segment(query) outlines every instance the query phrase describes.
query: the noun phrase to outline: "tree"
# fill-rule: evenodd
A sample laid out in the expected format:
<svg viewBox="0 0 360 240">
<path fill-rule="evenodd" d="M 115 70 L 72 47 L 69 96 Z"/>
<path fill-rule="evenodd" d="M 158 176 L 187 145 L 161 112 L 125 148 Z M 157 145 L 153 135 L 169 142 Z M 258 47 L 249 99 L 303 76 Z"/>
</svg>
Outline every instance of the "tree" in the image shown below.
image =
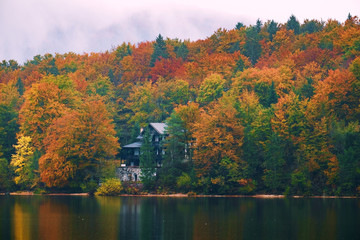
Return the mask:
<svg viewBox="0 0 360 240">
<path fill-rule="evenodd" d="M 239 30 L 244 27 L 246 26 L 242 23 L 240 22 L 239 21 L 236 25 L 235 29 Z"/>
<path fill-rule="evenodd" d="M 0 192 L 7 192 L 11 190 L 12 184 L 12 173 L 10 169 L 8 161 L 4 158 L 1 158 L 0 156 Z"/>
<path fill-rule="evenodd" d="M 18 132 L 19 126 L 17 122 L 18 118 L 18 113 L 13 109 L 7 105 L 5 104 L 0 103 L 0 153 L 2 153 L 4 158 L 6 158 L 9 162 L 11 157 L 15 150 L 13 146 L 14 145 L 16 144 L 16 133 Z"/>
<path fill-rule="evenodd" d="M 160 33 L 156 39 L 156 43 L 155 41 L 154 46 L 153 54 L 151 55 L 150 66 L 152 67 L 154 66 L 156 61 L 161 59 L 161 58 L 165 59 L 169 57 L 169 53 L 167 51 L 166 44 L 161 34 Z"/>
<path fill-rule="evenodd" d="M 324 23 L 323 22 L 319 22 L 315 20 L 310 20 L 306 19 L 303 24 L 302 24 L 300 29 L 302 33 L 307 33 L 309 34 L 321 31 L 323 29 L 324 25 Z"/>
<path fill-rule="evenodd" d="M 35 147 L 40 150 L 43 149 L 42 141 L 46 135 L 47 129 L 52 125 L 53 121 L 61 116 L 70 109 L 74 108 L 78 103 L 77 93 L 71 80 L 66 77 L 62 76 L 55 77 L 49 76 L 40 83 L 33 84 L 29 90 L 24 93 L 25 101 L 20 110 L 19 119 L 21 131 L 25 136 L 30 136 Z"/>
<path fill-rule="evenodd" d="M 242 154 L 241 147 L 243 143 L 243 128 L 236 116 L 237 112 L 234 106 L 234 99 L 230 97 L 223 97 L 214 107 L 207 112 L 203 111 L 198 122 L 195 125 L 195 130 L 194 134 L 195 142 L 194 161 L 196 173 L 202 186 L 206 192 L 240 192 L 242 187 L 249 185 L 249 181 L 246 177 L 246 164 L 241 158 Z"/>
<path fill-rule="evenodd" d="M 187 46 L 183 41 L 179 46 L 175 46 L 174 50 L 177 58 L 182 58 L 183 61 L 187 60 L 189 52 L 189 50 Z"/>
<path fill-rule="evenodd" d="M 260 33 L 262 26 L 263 25 L 260 19 L 257 19 L 256 24 L 256 29 L 257 33 Z"/>
<path fill-rule="evenodd" d="M 299 22 L 294 15 L 291 15 L 286 24 L 286 28 L 289 30 L 293 30 L 295 35 L 299 34 L 300 32 L 300 24 Z"/>
<path fill-rule="evenodd" d="M 269 32 L 269 40 L 272 41 L 274 36 L 275 36 L 277 31 L 278 31 L 278 22 L 277 24 L 274 20 L 270 20 L 272 21 L 268 24 L 267 29 L 268 34 Z"/>
<path fill-rule="evenodd" d="M 25 189 L 29 189 L 33 187 L 36 182 L 36 177 L 35 170 L 36 164 L 33 157 L 35 150 L 31 143 L 31 139 L 29 136 L 19 135 L 18 138 L 18 142 L 15 146 L 16 151 L 11 160 L 11 166 L 14 167 L 15 176 L 14 180 L 16 184 Z"/>
<path fill-rule="evenodd" d="M 343 121 L 339 122 L 333 122 L 332 137 L 334 144 L 335 152 L 338 158 L 338 173 L 337 178 L 338 188 L 338 192 L 342 194 L 348 194 L 353 195 L 356 191 L 360 184 L 360 162 L 358 157 L 360 153 L 360 125 L 356 122 L 351 122 L 347 124 Z"/>
<path fill-rule="evenodd" d="M 204 105 L 206 105 L 222 96 L 224 89 L 225 81 L 221 75 L 217 74 L 213 74 L 209 76 L 203 81 L 203 82 L 200 87 L 197 99 L 198 102 Z"/>
<path fill-rule="evenodd" d="M 256 27 L 250 26 L 252 27 L 247 28 L 246 31 L 246 41 L 244 47 L 245 52 L 244 53 L 245 56 L 249 57 L 250 60 L 253 65 L 255 64 L 261 55 L 261 46 L 259 42 L 260 41 L 260 37 Z"/>
<path fill-rule="evenodd" d="M 163 166 L 169 166 L 171 167 L 185 160 L 186 160 L 186 152 L 187 148 L 186 144 L 187 144 L 186 140 L 187 140 L 185 135 L 186 131 L 184 123 L 179 115 L 175 112 L 173 112 L 166 122 L 167 125 L 166 132 L 168 136 L 164 141 L 164 146 L 166 149 L 166 151 L 164 159 Z"/>
<path fill-rule="evenodd" d="M 145 131 L 145 133 L 143 137 L 143 142 L 140 149 L 140 162 L 141 176 L 140 178 L 145 188 L 150 189 L 152 188 L 155 181 L 156 171 L 155 154 L 154 149 L 151 143 L 151 136 L 149 131 Z"/>
<path fill-rule="evenodd" d="M 274 132 L 266 141 L 265 152 L 266 153 L 263 165 L 264 169 L 264 173 L 263 177 L 264 183 L 267 188 L 274 193 L 282 193 L 285 189 L 286 180 L 285 169 L 285 158 L 283 150 L 284 148 L 284 144 L 281 138 Z"/>
<path fill-rule="evenodd" d="M 71 185 L 78 186 L 82 183 L 87 183 L 93 181 L 97 182 L 100 178 L 101 169 L 107 161 L 112 160 L 118 151 L 119 145 L 115 136 L 116 133 L 109 114 L 104 103 L 100 100 L 88 100 L 82 104 L 81 108 L 76 111 L 72 111 L 57 119 L 49 129 L 44 140 L 45 150 L 45 154 L 40 158 L 39 163 L 41 181 L 45 183 L 48 187 L 63 187 Z"/>
</svg>

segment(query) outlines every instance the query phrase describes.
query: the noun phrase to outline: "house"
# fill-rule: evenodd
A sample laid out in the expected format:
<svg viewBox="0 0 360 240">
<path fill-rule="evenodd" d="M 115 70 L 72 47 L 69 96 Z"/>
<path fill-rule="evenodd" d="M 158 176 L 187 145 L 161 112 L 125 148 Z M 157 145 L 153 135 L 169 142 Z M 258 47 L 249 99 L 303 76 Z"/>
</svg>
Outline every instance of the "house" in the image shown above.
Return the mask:
<svg viewBox="0 0 360 240">
<path fill-rule="evenodd" d="M 157 167 L 161 167 L 163 155 L 164 155 L 163 142 L 166 136 L 165 129 L 167 125 L 164 123 L 151 123 L 146 127 L 141 130 L 139 136 L 137 137 L 137 141 L 122 147 L 121 156 L 123 160 L 120 168 L 118 168 L 117 173 L 121 180 L 126 181 L 135 181 L 139 180 L 139 175 L 141 175 L 140 167 L 140 150 L 143 143 L 144 134 L 148 133 L 150 137 L 150 142 L 154 149 L 156 165 Z"/>
</svg>

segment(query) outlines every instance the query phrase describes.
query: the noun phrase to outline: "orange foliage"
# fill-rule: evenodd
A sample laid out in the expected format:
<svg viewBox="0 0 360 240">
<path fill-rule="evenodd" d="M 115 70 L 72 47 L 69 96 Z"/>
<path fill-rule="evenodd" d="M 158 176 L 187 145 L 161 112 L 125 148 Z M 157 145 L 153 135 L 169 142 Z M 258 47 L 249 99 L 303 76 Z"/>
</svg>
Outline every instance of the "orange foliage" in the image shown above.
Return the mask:
<svg viewBox="0 0 360 240">
<path fill-rule="evenodd" d="M 201 113 L 199 121 L 195 125 L 195 131 L 193 135 L 196 140 L 195 144 L 194 159 L 197 174 L 199 177 L 206 176 L 210 176 L 219 165 L 220 161 L 225 158 L 228 158 L 238 163 L 241 163 L 241 148 L 243 141 L 243 128 L 236 116 L 237 112 L 233 105 L 233 99 L 229 98 L 222 98 L 220 102 L 207 112 L 203 110 Z"/>
<path fill-rule="evenodd" d="M 57 119 L 49 129 L 46 137 L 44 140 L 45 149 L 46 153 L 39 159 L 39 164 L 41 180 L 49 187 L 62 187 L 68 184 L 73 177 L 75 173 L 80 176 L 85 180 L 94 177 L 96 173 L 96 169 L 100 166 L 102 161 L 113 158 L 119 149 L 119 145 L 115 137 L 115 130 L 105 105 L 102 101 L 96 100 L 94 101 L 85 102 L 80 110 L 67 113 L 62 117 Z"/>
</svg>

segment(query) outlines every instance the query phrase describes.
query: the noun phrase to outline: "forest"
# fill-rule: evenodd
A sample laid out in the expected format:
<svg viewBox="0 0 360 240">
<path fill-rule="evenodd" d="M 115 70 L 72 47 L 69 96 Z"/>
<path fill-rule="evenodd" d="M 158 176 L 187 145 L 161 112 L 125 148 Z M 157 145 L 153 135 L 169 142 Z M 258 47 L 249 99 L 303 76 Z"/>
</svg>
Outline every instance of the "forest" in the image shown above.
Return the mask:
<svg viewBox="0 0 360 240">
<path fill-rule="evenodd" d="M 343 23 L 336 20 L 306 20 L 301 24 L 293 14 L 286 23 L 257 20 L 254 25 L 246 26 L 239 21 L 232 30 L 219 29 L 205 39 L 193 41 L 167 38 L 159 34 L 153 42 L 123 43 L 106 52 L 78 54 L 74 53 L 38 55 L 22 64 L 10 59 L 0 62 L 0 192 L 27 190 L 40 192 L 79 191 L 88 192 L 96 188 L 98 183 L 114 177 L 115 169 L 119 164 L 121 147 L 134 141 L 141 128 L 152 122 L 166 122 L 168 136 L 164 144 L 166 150 L 161 168 L 154 174 L 145 174 L 143 180 L 145 190 L 157 191 L 211 194 L 254 194 L 259 193 L 297 195 L 360 195 L 360 19 L 350 15 Z M 151 162 L 151 149 L 145 149 L 140 159 L 148 169 L 155 168 Z"/>
</svg>

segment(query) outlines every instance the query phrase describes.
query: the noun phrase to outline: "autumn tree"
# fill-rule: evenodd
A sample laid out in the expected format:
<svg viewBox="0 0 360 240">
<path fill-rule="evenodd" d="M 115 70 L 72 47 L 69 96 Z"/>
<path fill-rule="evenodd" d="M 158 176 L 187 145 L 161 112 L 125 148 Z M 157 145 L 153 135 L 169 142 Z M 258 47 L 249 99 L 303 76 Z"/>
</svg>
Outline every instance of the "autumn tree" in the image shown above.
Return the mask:
<svg viewBox="0 0 360 240">
<path fill-rule="evenodd" d="M 40 83 L 34 84 L 29 90 L 25 92 L 25 101 L 21 108 L 19 118 L 20 118 L 21 132 L 26 135 L 30 136 L 35 147 L 39 149 L 43 149 L 42 141 L 46 135 L 47 130 L 52 124 L 54 120 L 60 117 L 68 110 L 74 108 L 77 104 L 77 94 L 74 89 L 73 82 L 69 79 L 62 76 L 56 78 L 49 76 L 51 77 L 46 78 Z"/>
<path fill-rule="evenodd" d="M 31 139 L 29 136 L 19 135 L 18 138 L 18 142 L 15 146 L 15 153 L 12 157 L 11 162 L 11 166 L 14 167 L 15 176 L 14 180 L 17 185 L 23 189 L 29 189 L 33 188 L 36 183 L 36 179 L 37 177 L 35 172 L 37 163 L 34 157 L 35 150 L 31 143 Z"/>
<path fill-rule="evenodd" d="M 44 140 L 45 149 L 45 153 L 39 160 L 40 173 L 41 181 L 45 183 L 48 187 L 65 187 L 72 183 L 72 186 L 79 186 L 80 183 L 85 183 L 93 181 L 97 181 L 103 176 L 100 176 L 101 169 L 107 160 L 112 160 L 119 149 L 119 145 L 115 136 L 115 131 L 109 114 L 104 103 L 100 100 L 90 100 L 84 102 L 79 110 L 68 113 L 57 119 L 49 129 Z"/>
<path fill-rule="evenodd" d="M 206 192 L 236 192 L 247 191 L 251 181 L 246 178 L 246 164 L 242 159 L 241 147 L 243 143 L 243 128 L 236 116 L 237 112 L 234 106 L 234 99 L 230 97 L 224 97 L 211 109 L 208 112 L 204 111 L 201 113 L 199 121 L 195 125 L 194 139 L 196 139 L 195 144 L 194 159 L 195 169 L 199 179 L 199 183 Z"/>
<path fill-rule="evenodd" d="M 221 97 L 223 93 L 225 85 L 225 81 L 221 75 L 217 74 L 211 74 L 213 75 L 208 76 L 203 82 L 200 87 L 197 99 L 198 102 L 204 105 L 206 105 L 215 100 Z"/>
</svg>

